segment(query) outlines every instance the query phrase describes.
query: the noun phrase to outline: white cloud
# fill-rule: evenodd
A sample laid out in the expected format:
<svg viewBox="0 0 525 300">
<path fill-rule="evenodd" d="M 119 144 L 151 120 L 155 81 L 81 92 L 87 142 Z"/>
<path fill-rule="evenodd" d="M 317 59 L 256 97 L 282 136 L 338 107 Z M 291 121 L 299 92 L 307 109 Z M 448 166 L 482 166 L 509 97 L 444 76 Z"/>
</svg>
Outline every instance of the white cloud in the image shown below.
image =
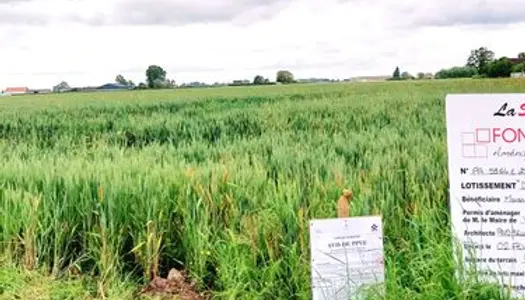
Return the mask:
<svg viewBox="0 0 525 300">
<path fill-rule="evenodd" d="M 506 24 L 525 21 L 524 0 L 448 0 L 430 1 L 408 0 L 401 1 L 385 0 L 389 5 L 390 9 L 409 17 L 404 20 L 400 20 L 423 25 L 450 26 L 454 25 L 477 24 Z"/>
<path fill-rule="evenodd" d="M 124 19 L 124 13 L 114 14 L 127 3 L 122 0 L 91 0 L 87 1 L 39 0 L 0 4 L 0 40 L 0 89 L 9 86 L 50 87 L 64 79 L 74 86 L 97 85 L 112 81 L 120 73 L 136 82 L 144 81 L 144 74 L 148 64 L 158 64 L 166 69 L 169 77 L 180 83 L 194 81 L 219 82 L 245 78 L 251 80 L 257 73 L 274 80 L 277 69 L 290 69 L 296 77 L 327 77 L 346 78 L 358 75 L 391 74 L 396 66 L 413 73 L 438 71 L 441 67 L 464 64 L 470 49 L 486 46 L 495 51 L 497 56 L 514 56 L 525 49 L 525 14 L 521 17 L 512 6 L 524 0 L 506 0 L 506 5 L 495 8 L 489 17 L 490 7 L 496 7 L 494 1 L 476 10 L 475 6 L 465 6 L 449 0 L 429 0 L 422 6 L 420 1 L 410 0 L 399 5 L 392 0 L 373 1 L 299 0 L 281 5 L 276 10 L 275 1 L 263 0 L 264 4 L 258 7 L 255 0 L 245 0 L 238 3 L 247 10 L 236 9 L 229 11 L 218 0 L 199 10 L 193 2 L 178 0 L 174 2 L 203 20 L 198 22 L 186 16 L 184 20 L 171 22 L 164 12 L 155 27 L 155 16 L 160 9 L 152 10 L 148 17 Z M 508 24 L 501 23 L 505 15 L 510 15 Z M 7 15 L 17 20 L 9 23 Z M 173 16 L 183 15 L 183 10 Z"/>
</svg>

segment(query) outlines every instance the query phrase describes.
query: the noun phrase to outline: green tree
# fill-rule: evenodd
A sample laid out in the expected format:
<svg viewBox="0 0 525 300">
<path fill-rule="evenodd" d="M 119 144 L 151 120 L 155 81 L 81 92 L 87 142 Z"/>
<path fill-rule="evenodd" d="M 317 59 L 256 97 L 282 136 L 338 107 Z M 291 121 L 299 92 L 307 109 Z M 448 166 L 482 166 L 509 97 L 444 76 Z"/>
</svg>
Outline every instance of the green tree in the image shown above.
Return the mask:
<svg viewBox="0 0 525 300">
<path fill-rule="evenodd" d="M 480 47 L 480 48 L 472 50 L 469 57 L 468 57 L 466 66 L 476 68 L 479 74 L 487 74 L 489 64 L 493 61 L 495 56 L 494 52 L 485 47 Z"/>
<path fill-rule="evenodd" d="M 167 84 L 165 80 L 159 79 L 154 79 L 152 85 L 151 83 L 150 88 L 158 89 L 162 89 L 167 87 Z"/>
<path fill-rule="evenodd" d="M 53 92 L 62 92 L 62 91 L 71 89 L 70 85 L 67 82 L 63 81 L 53 87 Z"/>
<path fill-rule="evenodd" d="M 157 65 L 150 65 L 146 71 L 146 75 L 147 83 L 150 88 L 162 88 L 166 80 L 166 71 L 161 67 Z"/>
<path fill-rule="evenodd" d="M 259 75 L 256 75 L 253 81 L 254 86 L 255 85 L 260 85 L 265 84 L 265 80 L 263 76 Z"/>
<path fill-rule="evenodd" d="M 128 84 L 128 81 L 120 74 L 116 76 L 115 81 L 115 82 L 123 85 L 128 86 L 129 82 Z"/>
<path fill-rule="evenodd" d="M 126 80 L 123 75 L 120 74 L 116 76 L 115 81 L 116 83 L 121 84 L 128 87 L 133 88 L 137 87 L 136 86 L 135 83 L 131 80 Z"/>
<path fill-rule="evenodd" d="M 294 81 L 294 77 L 292 73 L 290 71 L 286 70 L 281 70 L 277 72 L 276 81 L 284 84 L 291 83 L 295 82 Z"/>
<path fill-rule="evenodd" d="M 174 88 L 176 87 L 176 83 L 175 80 L 171 79 L 168 79 L 164 82 L 166 82 L 166 88 Z"/>
<path fill-rule="evenodd" d="M 420 72 L 418 73 L 417 74 L 417 78 L 421 80 L 422 79 L 424 79 L 426 75 L 424 74 L 426 73 Z"/>
<path fill-rule="evenodd" d="M 493 61 L 488 65 L 487 69 L 487 73 L 488 77 L 494 78 L 505 77 L 510 77 L 511 74 L 514 66 L 510 60 L 506 57 L 502 57 L 497 60 Z"/>
<path fill-rule="evenodd" d="M 471 78 L 477 75 L 478 75 L 477 70 L 475 67 L 460 67 L 456 66 L 448 69 L 442 69 L 435 74 L 435 78 L 438 79 L 464 78 Z"/>
<path fill-rule="evenodd" d="M 393 73 L 392 78 L 395 79 L 400 79 L 400 71 L 399 67 L 396 67 Z"/>
<path fill-rule="evenodd" d="M 148 85 L 142 82 L 140 82 L 138 86 L 136 88 L 141 90 L 146 89 L 148 89 Z"/>
<path fill-rule="evenodd" d="M 414 79 L 416 78 L 409 73 L 410 72 L 404 71 L 401 75 L 401 79 L 405 80 Z"/>
<path fill-rule="evenodd" d="M 525 72 L 525 62 L 522 62 L 522 63 L 514 65 L 513 68 L 512 72 Z"/>
</svg>

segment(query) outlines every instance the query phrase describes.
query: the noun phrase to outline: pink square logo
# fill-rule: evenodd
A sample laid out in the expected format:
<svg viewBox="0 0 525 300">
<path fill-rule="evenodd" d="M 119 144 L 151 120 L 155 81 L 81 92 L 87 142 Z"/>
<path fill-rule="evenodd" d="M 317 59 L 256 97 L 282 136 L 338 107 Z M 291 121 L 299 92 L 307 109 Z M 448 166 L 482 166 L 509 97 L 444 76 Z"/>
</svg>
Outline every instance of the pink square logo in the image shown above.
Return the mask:
<svg viewBox="0 0 525 300">
<path fill-rule="evenodd" d="M 489 143 L 491 142 L 490 133 L 490 129 L 488 128 L 480 128 L 476 129 L 476 143 Z"/>
<path fill-rule="evenodd" d="M 462 156 L 466 158 L 475 158 L 476 156 L 476 146 L 472 145 L 466 145 L 462 147 Z"/>
<path fill-rule="evenodd" d="M 475 133 L 469 132 L 463 132 L 461 136 L 463 146 L 464 145 L 474 145 L 476 144 L 476 140 Z"/>
</svg>

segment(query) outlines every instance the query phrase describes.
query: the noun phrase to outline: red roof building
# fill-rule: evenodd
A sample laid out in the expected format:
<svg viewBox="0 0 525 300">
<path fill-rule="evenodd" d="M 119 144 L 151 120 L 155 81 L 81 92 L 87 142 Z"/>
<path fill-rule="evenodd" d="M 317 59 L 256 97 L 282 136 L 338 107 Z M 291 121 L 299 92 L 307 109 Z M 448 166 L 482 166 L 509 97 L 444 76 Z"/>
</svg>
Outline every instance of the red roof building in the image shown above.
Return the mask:
<svg viewBox="0 0 525 300">
<path fill-rule="evenodd" d="M 29 92 L 29 89 L 26 87 L 8 87 L 7 89 L 6 87 L 5 93 L 16 94 L 24 94 Z"/>
</svg>

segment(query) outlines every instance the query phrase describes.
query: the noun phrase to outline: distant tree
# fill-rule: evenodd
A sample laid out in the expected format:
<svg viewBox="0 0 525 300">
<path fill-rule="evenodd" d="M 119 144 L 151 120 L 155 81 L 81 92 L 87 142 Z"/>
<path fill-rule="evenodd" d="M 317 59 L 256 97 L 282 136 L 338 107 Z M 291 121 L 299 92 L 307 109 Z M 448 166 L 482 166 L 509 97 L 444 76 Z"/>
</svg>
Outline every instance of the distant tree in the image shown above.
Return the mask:
<svg viewBox="0 0 525 300">
<path fill-rule="evenodd" d="M 488 69 L 488 65 L 493 61 L 495 56 L 494 52 L 490 50 L 485 47 L 480 47 L 480 48 L 472 50 L 470 56 L 468 57 L 466 66 L 471 67 L 475 67 L 479 74 L 487 74 Z"/>
<path fill-rule="evenodd" d="M 138 86 L 137 85 L 136 89 L 142 89 L 140 90 L 144 89 L 148 89 L 148 85 L 142 82 L 140 82 Z"/>
<path fill-rule="evenodd" d="M 164 84 L 166 80 L 166 71 L 161 67 L 157 65 L 150 65 L 146 71 L 146 73 L 147 83 L 150 88 L 161 88 Z"/>
<path fill-rule="evenodd" d="M 126 86 L 128 85 L 128 81 L 120 74 L 116 76 L 115 81 L 116 83 L 121 84 Z"/>
<path fill-rule="evenodd" d="M 401 75 L 401 79 L 405 80 L 414 79 L 416 78 L 409 73 L 410 72 L 404 71 Z"/>
<path fill-rule="evenodd" d="M 398 80 L 396 79 L 400 79 L 400 71 L 399 67 L 396 67 L 393 73 L 392 78 Z"/>
<path fill-rule="evenodd" d="M 514 65 L 513 68 L 512 72 L 525 72 L 525 62 L 522 62 L 522 63 Z"/>
<path fill-rule="evenodd" d="M 123 75 L 120 74 L 116 76 L 115 81 L 116 83 L 121 84 L 128 87 L 133 88 L 135 88 L 135 85 L 133 81 L 131 80 L 126 80 Z"/>
<path fill-rule="evenodd" d="M 167 82 L 165 80 L 159 79 L 154 79 L 152 83 L 150 84 L 149 85 L 150 88 L 156 89 L 160 89 L 167 88 Z"/>
<path fill-rule="evenodd" d="M 253 83 L 255 85 L 261 85 L 265 83 L 265 81 L 264 77 L 260 75 L 256 75 L 254 78 Z"/>
<path fill-rule="evenodd" d="M 165 83 L 165 87 L 168 88 L 175 88 L 176 86 L 176 84 L 175 80 L 171 79 L 167 79 Z"/>
<path fill-rule="evenodd" d="M 53 92 L 60 92 L 62 91 L 71 89 L 70 85 L 67 82 L 63 81 L 53 87 Z"/>
<path fill-rule="evenodd" d="M 435 78 L 438 79 L 464 78 L 471 78 L 477 75 L 478 75 L 477 69 L 474 67 L 460 67 L 456 66 L 448 69 L 442 69 L 435 74 Z"/>
<path fill-rule="evenodd" d="M 525 52 L 522 52 L 518 54 L 518 58 L 522 60 L 525 60 Z"/>
<path fill-rule="evenodd" d="M 512 63 L 507 57 L 502 57 L 497 60 L 493 61 L 488 65 L 487 70 L 487 76 L 493 78 L 506 77 L 510 77 L 511 74 L 513 70 L 514 65 Z"/>
<path fill-rule="evenodd" d="M 426 72 L 428 73 L 420 72 L 417 74 L 417 78 L 421 80 L 424 79 L 432 79 L 434 77 L 432 73 Z"/>
<path fill-rule="evenodd" d="M 285 70 L 281 70 L 277 72 L 276 81 L 284 84 L 291 83 L 295 82 L 293 74 L 289 71 Z"/>
</svg>

